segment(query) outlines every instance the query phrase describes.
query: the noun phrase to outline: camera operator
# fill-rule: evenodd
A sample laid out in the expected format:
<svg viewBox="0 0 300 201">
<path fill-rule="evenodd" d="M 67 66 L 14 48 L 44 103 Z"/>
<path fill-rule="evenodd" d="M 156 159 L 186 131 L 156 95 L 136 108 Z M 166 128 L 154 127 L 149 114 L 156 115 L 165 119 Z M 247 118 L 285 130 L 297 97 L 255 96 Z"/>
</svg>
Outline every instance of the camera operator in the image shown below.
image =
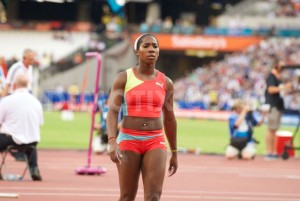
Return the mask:
<svg viewBox="0 0 300 201">
<path fill-rule="evenodd" d="M 269 105 L 268 122 L 268 130 L 266 136 L 266 159 L 275 159 L 279 157 L 276 152 L 275 140 L 276 132 L 280 127 L 281 120 L 281 116 L 284 109 L 284 102 L 282 96 L 286 93 L 292 90 L 292 84 L 289 82 L 285 84 L 281 83 L 281 71 L 282 73 L 284 63 L 276 58 L 274 60 L 274 67 L 271 71 L 267 78 L 266 83 L 266 89 L 265 94 L 266 104 Z"/>
<path fill-rule="evenodd" d="M 232 111 L 229 116 L 228 123 L 229 123 L 230 139 L 230 143 L 227 147 L 225 151 L 225 157 L 229 159 L 233 159 L 237 157 L 243 159 L 249 160 L 254 158 L 256 154 L 256 143 L 258 143 L 253 136 L 253 130 L 255 126 L 260 126 L 264 121 L 265 115 L 266 113 L 261 113 L 261 118 L 259 119 L 253 112 L 252 108 L 244 100 L 238 99 L 233 102 Z"/>
</svg>

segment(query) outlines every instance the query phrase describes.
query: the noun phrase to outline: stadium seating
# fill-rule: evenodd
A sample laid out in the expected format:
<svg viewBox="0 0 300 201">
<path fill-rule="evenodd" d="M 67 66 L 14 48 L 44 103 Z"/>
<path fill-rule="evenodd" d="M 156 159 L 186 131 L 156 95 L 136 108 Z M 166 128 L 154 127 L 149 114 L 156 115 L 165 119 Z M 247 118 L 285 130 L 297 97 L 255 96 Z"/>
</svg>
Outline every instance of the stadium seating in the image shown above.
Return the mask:
<svg viewBox="0 0 300 201">
<path fill-rule="evenodd" d="M 18 30 L 16 31 L 0 31 L 1 44 L 0 55 L 8 59 L 14 57 L 21 58 L 24 48 L 30 48 L 34 50 L 38 53 L 38 56 L 42 56 L 43 53 L 47 53 L 51 55 L 54 62 L 55 62 L 67 56 L 79 48 L 87 45 L 89 40 L 89 32 L 72 32 L 68 39 L 61 39 L 55 38 L 55 32 L 47 32 L 25 31 Z"/>
</svg>

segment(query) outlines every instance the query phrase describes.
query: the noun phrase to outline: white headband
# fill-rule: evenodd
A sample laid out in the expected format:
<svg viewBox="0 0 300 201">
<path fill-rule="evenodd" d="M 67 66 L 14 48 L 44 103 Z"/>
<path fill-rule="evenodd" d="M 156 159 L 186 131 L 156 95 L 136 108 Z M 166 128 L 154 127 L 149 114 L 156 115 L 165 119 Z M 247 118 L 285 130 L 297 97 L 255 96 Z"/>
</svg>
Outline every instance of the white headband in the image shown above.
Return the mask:
<svg viewBox="0 0 300 201">
<path fill-rule="evenodd" d="M 136 46 L 139 44 L 137 44 L 139 40 L 142 36 L 149 34 L 147 33 L 141 35 L 135 40 L 134 47 L 134 51 L 137 51 L 138 47 Z"/>
</svg>

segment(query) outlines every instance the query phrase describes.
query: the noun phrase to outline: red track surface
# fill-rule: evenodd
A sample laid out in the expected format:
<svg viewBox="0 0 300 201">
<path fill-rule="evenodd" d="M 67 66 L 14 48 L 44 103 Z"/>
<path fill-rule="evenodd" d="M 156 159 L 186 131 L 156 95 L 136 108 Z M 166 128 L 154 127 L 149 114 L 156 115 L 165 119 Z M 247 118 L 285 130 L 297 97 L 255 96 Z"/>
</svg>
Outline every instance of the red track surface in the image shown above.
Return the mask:
<svg viewBox="0 0 300 201">
<path fill-rule="evenodd" d="M 258 157 L 252 161 L 235 160 L 231 161 L 226 160 L 223 156 L 219 156 L 179 154 L 179 168 L 177 174 L 171 177 L 166 177 L 161 201 L 191 201 L 195 200 L 208 201 L 300 201 L 300 158 L 292 158 L 288 160 L 265 161 L 263 157 Z M 108 169 L 107 173 L 99 176 L 95 175 L 91 176 L 75 175 L 75 168 L 86 165 L 87 157 L 87 152 L 83 151 L 39 150 L 39 158 L 40 170 L 43 178 L 43 182 L 32 182 L 28 176 L 22 181 L 0 181 L 0 193 L 15 193 L 20 196 L 17 198 L 0 198 L 0 200 L 40 201 L 117 201 L 119 192 L 117 172 L 116 168 L 107 155 L 93 155 L 92 162 L 92 166 L 102 166 Z M 136 201 L 143 201 L 143 194 L 141 182 Z"/>
</svg>

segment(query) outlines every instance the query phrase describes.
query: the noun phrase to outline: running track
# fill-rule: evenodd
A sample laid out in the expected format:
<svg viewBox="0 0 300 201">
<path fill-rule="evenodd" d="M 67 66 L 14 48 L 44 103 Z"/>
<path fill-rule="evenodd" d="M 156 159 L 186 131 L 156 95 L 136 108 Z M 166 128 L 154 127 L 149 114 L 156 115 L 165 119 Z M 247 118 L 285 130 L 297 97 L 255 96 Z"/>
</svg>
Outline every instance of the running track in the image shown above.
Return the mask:
<svg viewBox="0 0 300 201">
<path fill-rule="evenodd" d="M 238 160 L 228 161 L 222 156 L 179 154 L 179 168 L 177 174 L 171 177 L 166 177 L 164 185 L 164 189 L 161 201 L 192 201 L 196 200 L 207 201 L 300 201 L 300 158 L 292 158 L 288 160 L 265 161 L 263 157 L 258 157 L 253 161 L 244 161 Z M 43 182 L 34 182 L 30 180 L 28 176 L 22 181 L 0 181 L 0 193 L 15 193 L 20 196 L 17 198 L 0 198 L 1 200 L 35 201 L 117 201 L 118 197 L 118 181 L 116 168 L 107 155 L 93 155 L 92 160 L 92 166 L 102 166 L 108 169 L 107 173 L 99 176 L 95 175 L 91 176 L 81 176 L 75 174 L 75 168 L 86 165 L 87 161 L 87 151 L 61 150 L 39 150 L 39 158 L 40 170 L 43 178 Z M 138 192 L 136 201 L 143 201 L 143 194 L 142 185 L 140 182 L 140 187 Z M 18 165 L 22 162 L 15 162 L 12 158 L 7 161 Z"/>
</svg>

